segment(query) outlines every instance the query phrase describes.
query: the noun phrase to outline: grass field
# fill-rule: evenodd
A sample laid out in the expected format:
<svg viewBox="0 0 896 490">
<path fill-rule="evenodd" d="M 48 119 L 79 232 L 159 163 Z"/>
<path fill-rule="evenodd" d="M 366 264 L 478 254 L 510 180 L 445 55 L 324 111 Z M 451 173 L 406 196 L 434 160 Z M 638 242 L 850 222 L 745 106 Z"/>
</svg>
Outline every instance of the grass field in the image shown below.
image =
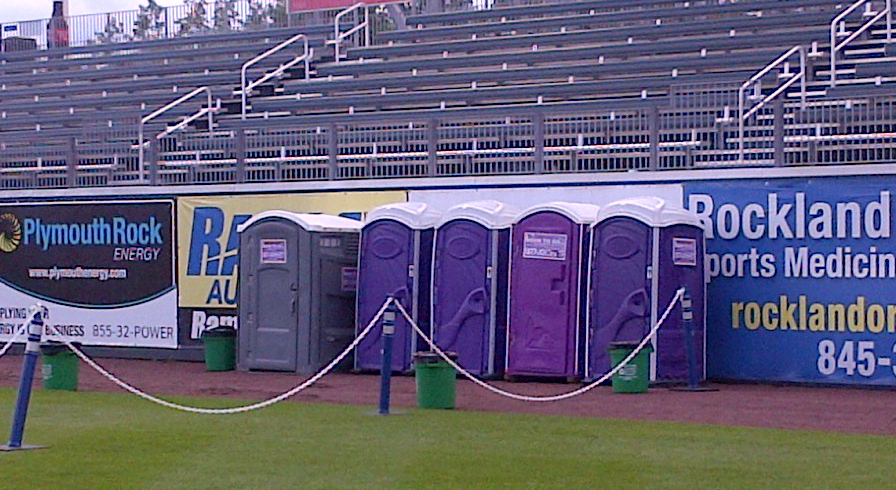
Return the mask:
<svg viewBox="0 0 896 490">
<path fill-rule="evenodd" d="M 403 415 L 384 417 L 371 415 L 374 408 L 286 402 L 248 415 L 202 416 L 171 411 L 125 394 L 72 393 L 37 390 L 33 397 L 24 443 L 48 445 L 48 449 L 0 454 L 0 489 L 79 489 L 477 489 L 813 489 L 891 488 L 896 478 L 892 452 L 893 438 L 816 432 L 734 428 L 666 423 L 505 414 L 412 410 Z M 6 441 L 15 397 L 12 389 L 0 389 L 0 436 Z M 239 403 L 232 400 L 177 398 L 181 401 L 203 406 L 227 406 Z"/>
</svg>

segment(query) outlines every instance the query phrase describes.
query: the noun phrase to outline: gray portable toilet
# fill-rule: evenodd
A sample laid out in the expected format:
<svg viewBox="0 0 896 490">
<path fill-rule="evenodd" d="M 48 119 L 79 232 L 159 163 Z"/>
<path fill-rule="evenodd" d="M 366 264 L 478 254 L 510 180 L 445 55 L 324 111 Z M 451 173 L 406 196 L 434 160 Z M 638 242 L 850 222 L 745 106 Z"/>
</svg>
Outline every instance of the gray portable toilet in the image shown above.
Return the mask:
<svg viewBox="0 0 896 490">
<path fill-rule="evenodd" d="M 592 204 L 553 202 L 535 206 L 523 211 L 512 227 L 512 244 L 510 268 L 510 296 L 506 374 L 512 375 L 561 377 L 568 379 L 581 377 L 584 372 L 584 336 L 587 268 L 590 251 L 589 227 L 596 220 L 599 207 Z"/>
<path fill-rule="evenodd" d="M 460 204 L 447 209 L 436 229 L 433 258 L 432 317 L 431 337 L 441 349 L 458 353 L 457 363 L 474 374 L 487 377 L 503 374 L 505 355 L 510 226 L 518 213 L 518 209 L 494 200 L 484 200 Z"/>
<path fill-rule="evenodd" d="M 256 215 L 238 227 L 240 235 L 239 284 L 239 323 L 237 365 L 239 370 L 260 370 L 287 371 L 309 374 L 317 371 L 344 349 L 354 338 L 354 304 L 357 281 L 357 260 L 359 235 L 362 223 L 356 220 L 331 215 L 294 213 L 285 211 L 268 211 Z"/>
<path fill-rule="evenodd" d="M 611 368 L 607 349 L 613 341 L 640 341 L 650 330 L 680 287 L 686 287 L 693 304 L 695 336 L 694 349 L 699 370 L 703 378 L 705 353 L 705 304 L 704 235 L 698 217 L 692 212 L 670 204 L 662 199 L 650 196 L 619 200 L 602 207 L 592 230 L 592 261 L 589 277 L 590 301 L 588 313 L 587 378 L 599 378 Z M 653 348 L 650 373 L 651 379 L 660 381 L 687 380 L 688 372 L 685 342 L 686 338 L 681 319 L 680 306 L 675 308 L 652 340 Z"/>
<path fill-rule="evenodd" d="M 418 325 L 426 332 L 429 328 L 429 316 L 431 277 L 431 264 L 434 229 L 440 214 L 423 202 L 401 202 L 377 207 L 369 212 L 361 234 L 359 264 L 356 329 L 360 332 L 373 318 L 389 295 L 396 297 Z M 410 371 L 413 353 L 424 347 L 405 319 L 399 313 L 395 322 L 394 345 L 392 369 L 399 372 Z M 381 325 L 377 325 L 357 346 L 354 367 L 359 370 L 379 370 L 382 362 L 381 349 Z"/>
</svg>

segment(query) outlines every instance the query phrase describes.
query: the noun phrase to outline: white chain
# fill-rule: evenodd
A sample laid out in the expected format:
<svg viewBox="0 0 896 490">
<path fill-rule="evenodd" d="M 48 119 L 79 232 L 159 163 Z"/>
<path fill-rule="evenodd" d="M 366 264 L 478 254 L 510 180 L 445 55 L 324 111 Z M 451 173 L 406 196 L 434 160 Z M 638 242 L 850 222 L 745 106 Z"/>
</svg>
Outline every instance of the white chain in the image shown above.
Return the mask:
<svg viewBox="0 0 896 490">
<path fill-rule="evenodd" d="M 15 327 L 12 334 L 11 338 L 7 342 L 0 350 L 0 357 L 6 354 L 14 342 L 16 342 L 18 338 L 25 329 L 27 322 L 22 324 Z"/>
<path fill-rule="evenodd" d="M 263 408 L 284 400 L 307 388 L 327 374 L 347 356 L 371 331 L 389 304 L 388 299 L 369 323 L 345 350 L 338 355 L 325 367 L 319 371 L 313 376 L 294 388 L 286 392 L 267 400 L 246 406 L 218 409 L 191 407 L 171 402 L 146 393 L 117 378 L 95 362 L 65 338 L 61 339 L 77 356 L 103 376 L 120 387 L 142 398 L 166 407 L 187 412 L 210 415 L 220 415 L 241 413 Z"/>
<path fill-rule="evenodd" d="M 656 324 L 631 353 L 605 375 L 589 384 L 570 392 L 549 396 L 530 396 L 509 392 L 484 382 L 460 366 L 453 360 L 429 338 L 411 318 L 399 301 L 394 302 L 401 313 L 416 332 L 429 344 L 430 348 L 443 358 L 446 362 L 463 375 L 478 385 L 499 395 L 518 400 L 530 402 L 547 402 L 558 401 L 569 398 L 588 392 L 611 377 L 634 358 L 652 338 L 671 312 L 676 303 L 680 300 L 684 293 L 684 288 L 680 288 L 677 292 Z"/>
</svg>

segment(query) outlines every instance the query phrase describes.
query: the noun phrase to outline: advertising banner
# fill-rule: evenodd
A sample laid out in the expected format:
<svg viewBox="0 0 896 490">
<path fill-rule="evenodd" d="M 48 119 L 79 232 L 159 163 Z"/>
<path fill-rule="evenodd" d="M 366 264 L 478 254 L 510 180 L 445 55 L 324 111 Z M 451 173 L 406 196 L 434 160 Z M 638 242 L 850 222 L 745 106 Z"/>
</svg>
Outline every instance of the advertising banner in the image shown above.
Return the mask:
<svg viewBox="0 0 896 490">
<path fill-rule="evenodd" d="M 719 378 L 770 381 L 789 381 L 896 386 L 896 255 L 891 190 L 896 182 L 892 177 L 841 177 L 833 178 L 698 182 L 685 185 L 685 205 L 699 215 L 706 230 L 709 274 L 707 335 L 708 376 Z"/>
<path fill-rule="evenodd" d="M 180 294 L 180 307 L 197 309 L 201 312 L 210 309 L 232 309 L 236 306 L 239 235 L 235 229 L 254 214 L 269 210 L 284 210 L 296 212 L 323 213 L 348 216 L 360 219 L 364 213 L 375 207 L 383 204 L 406 201 L 406 193 L 402 191 L 382 191 L 378 192 L 338 192 L 295 194 L 194 197 L 178 198 L 178 282 Z M 269 260 L 285 260 L 285 252 L 272 243 L 266 249 Z M 201 329 L 192 329 L 195 323 L 191 314 L 191 333 L 201 334 Z"/>
<path fill-rule="evenodd" d="M 173 235 L 173 203 L 168 201 L 26 204 L 0 204 L 0 341 L 9 338 L 15 326 L 26 321 L 28 307 L 38 302 L 44 303 L 50 310 L 49 324 L 56 334 L 87 345 L 158 347 L 176 348 L 177 292 L 174 280 Z"/>
</svg>

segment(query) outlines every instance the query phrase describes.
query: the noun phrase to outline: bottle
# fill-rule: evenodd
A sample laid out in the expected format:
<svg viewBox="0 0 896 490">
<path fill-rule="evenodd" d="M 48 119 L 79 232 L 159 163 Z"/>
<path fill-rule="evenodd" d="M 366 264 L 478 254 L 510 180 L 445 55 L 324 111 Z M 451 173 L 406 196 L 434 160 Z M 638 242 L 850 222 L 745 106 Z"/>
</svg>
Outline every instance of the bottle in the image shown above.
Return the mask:
<svg viewBox="0 0 896 490">
<path fill-rule="evenodd" d="M 69 46 L 69 29 L 68 24 L 63 12 L 63 2 L 60 0 L 53 1 L 53 12 L 50 20 L 47 26 L 47 44 L 48 48 L 59 48 Z"/>
</svg>

